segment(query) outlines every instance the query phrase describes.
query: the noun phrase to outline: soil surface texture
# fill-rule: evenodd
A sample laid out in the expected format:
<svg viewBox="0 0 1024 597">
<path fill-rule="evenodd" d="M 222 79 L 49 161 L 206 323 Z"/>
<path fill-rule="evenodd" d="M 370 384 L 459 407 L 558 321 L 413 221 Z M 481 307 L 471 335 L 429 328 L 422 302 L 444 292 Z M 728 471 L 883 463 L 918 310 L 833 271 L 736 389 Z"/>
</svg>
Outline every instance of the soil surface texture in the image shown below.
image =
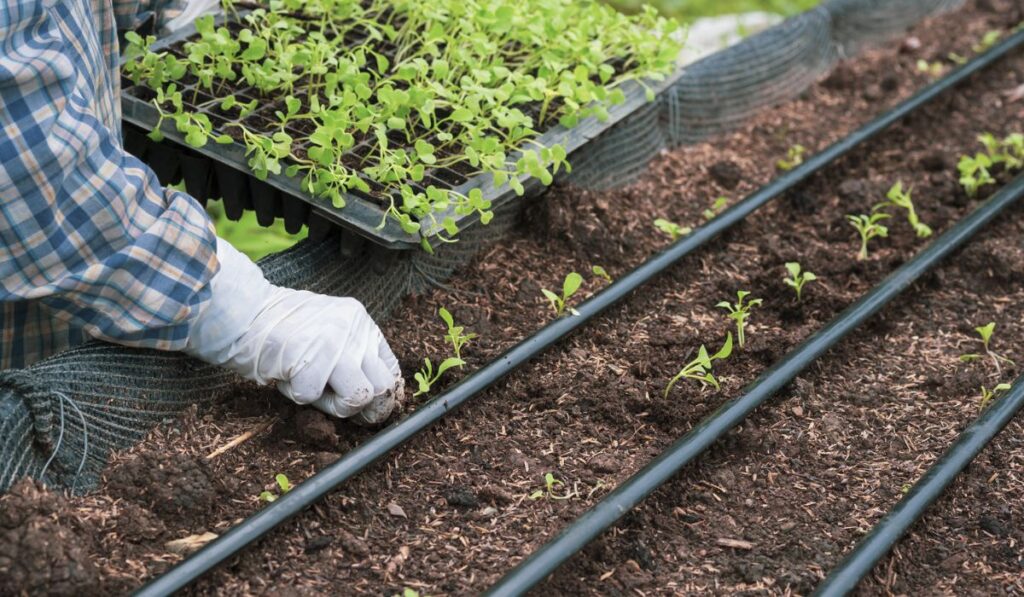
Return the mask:
<svg viewBox="0 0 1024 597">
<path fill-rule="evenodd" d="M 969 199 L 958 184 L 957 158 L 981 150 L 977 134 L 1024 132 L 1024 54 L 1017 53 L 944 96 L 763 209 L 601 318 L 481 395 L 189 590 L 202 594 L 393 594 L 410 587 L 423 595 L 478 594 L 842 310 L 930 242 L 915 235 L 903 211 L 890 210 L 889 237 L 872 239 L 869 259 L 857 261 L 858 237 L 845 215 L 868 213 L 897 180 L 910 187 L 920 218 L 940 234 L 1011 178 L 997 169 L 999 182 Z M 536 594 L 653 595 L 676 594 L 807 594 L 978 414 L 981 389 L 1012 381 L 1022 368 L 989 358 L 963 364 L 958 356 L 982 351 L 973 327 L 996 322 L 990 350 L 1022 364 L 1024 325 L 1024 205 L 1005 215 L 817 363 L 539 587 Z M 660 155 L 638 182 L 623 190 L 592 192 L 556 187 L 528 209 L 521 225 L 460 272 L 445 288 L 408 299 L 384 328 L 409 380 L 427 356 L 436 361 L 449 355 L 437 309 L 443 305 L 478 338 L 462 351 L 467 367 L 445 375 L 444 386 L 488 362 L 553 316 L 540 290 L 558 288 L 569 270 L 587 274 L 577 301 L 606 284 L 589 273 L 594 264 L 619 277 L 669 242 L 651 224 L 658 217 L 695 227 L 718 196 L 737 201 L 777 175 L 776 163 L 796 143 L 818 151 L 930 82 L 916 62 L 942 60 L 952 51 L 966 56 L 989 29 L 1008 30 L 1024 18 L 1019 3 L 982 0 L 923 24 L 904 37 L 846 63 L 798 99 L 760 115 L 740 130 Z M 374 432 L 291 405 L 269 388 L 240 387 L 236 398 L 154 432 L 143 445 L 115 456 L 96 492 L 69 498 L 25 480 L 0 499 L 0 594 L 41 593 L 86 595 L 124 593 L 166 570 L 206 533 L 219 534 L 261 508 L 260 492 L 280 492 L 273 476 L 282 472 L 297 484 L 371 436 Z M 858 590 L 864 594 L 1024 594 L 1024 419 L 1011 423 Z M 664 397 L 666 384 L 703 344 L 714 352 L 735 327 L 717 302 L 734 300 L 740 289 L 764 300 L 749 316 L 746 345 L 714 368 L 721 390 L 683 379 Z M 799 303 L 783 280 L 789 260 L 816 274 Z M 543 491 L 546 472 L 562 482 L 550 495 Z M 246 432 L 252 437 L 225 452 L 217 450 Z M 426 398 L 420 396 L 402 406 L 408 413 Z"/>
</svg>

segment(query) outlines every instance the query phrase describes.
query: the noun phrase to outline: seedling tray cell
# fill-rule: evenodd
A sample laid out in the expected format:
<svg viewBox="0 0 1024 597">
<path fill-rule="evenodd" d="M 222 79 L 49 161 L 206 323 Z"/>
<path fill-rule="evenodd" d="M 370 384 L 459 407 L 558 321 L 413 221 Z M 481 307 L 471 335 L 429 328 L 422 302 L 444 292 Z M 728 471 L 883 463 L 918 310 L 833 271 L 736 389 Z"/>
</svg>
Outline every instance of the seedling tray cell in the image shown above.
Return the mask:
<svg viewBox="0 0 1024 597">
<path fill-rule="evenodd" d="M 208 143 L 200 148 L 189 146 L 170 120 L 161 126 L 165 139 L 155 143 L 146 136 L 159 122 L 159 113 L 151 101 L 156 95 L 151 89 L 124 79 L 121 84 L 126 149 L 150 164 L 164 185 L 184 179 L 187 191 L 201 202 L 223 197 L 227 217 L 237 220 L 245 210 L 254 209 L 261 224 L 269 224 L 276 217 L 284 217 L 287 231 L 295 232 L 314 219 L 324 220 L 316 228 L 340 227 L 390 249 L 409 249 L 421 247 L 421 236 L 430 238 L 441 229 L 424 227 L 419 234 L 409 234 L 392 218 L 386 216 L 387 205 L 380 199 L 357 191 L 344 194 L 345 206 L 337 209 L 327 200 L 302 191 L 299 177 L 270 174 L 265 181 L 258 180 L 248 167 L 245 146 L 237 140 L 229 144 Z M 536 141 L 545 148 L 560 144 L 566 150 L 571 165 L 573 153 L 648 103 L 646 92 L 640 84 L 628 80 L 622 86 L 626 101 L 608 108 L 608 118 L 603 121 L 591 116 L 582 120 L 572 129 L 556 124 L 542 133 Z M 431 185 L 465 194 L 478 187 L 494 209 L 517 197 L 509 185 L 495 186 L 490 175 L 477 175 L 468 164 L 458 163 L 451 167 L 427 169 L 419 190 Z M 249 86 L 230 90 L 242 102 L 257 100 L 258 108 L 241 120 L 255 132 L 270 132 L 270 126 L 277 127 L 274 112 L 281 109 L 284 97 L 267 97 Z M 195 27 L 191 26 L 153 44 L 152 51 L 166 50 L 182 57 L 182 45 L 197 35 Z M 206 91 L 196 89 L 194 77 L 187 75 L 176 84 L 186 104 L 212 99 Z M 214 125 L 214 132 L 231 134 L 231 128 L 221 129 L 233 116 L 215 107 L 193 109 L 207 115 Z M 479 220 L 478 215 L 460 216 L 450 212 L 438 215 L 437 222 L 450 215 L 461 230 Z M 651 81 L 646 84 L 658 94 L 678 79 L 682 72 L 678 69 L 662 81 Z M 539 181 L 525 174 L 518 177 L 528 195 L 537 193 L 543 188 Z M 300 128 L 308 123 L 289 123 L 287 130 L 294 137 L 311 132 Z M 215 23 L 236 31 L 242 26 L 222 16 Z M 368 142 L 357 145 L 342 157 L 343 161 L 369 146 Z M 307 142 L 298 138 L 293 151 L 305 151 Z M 524 112 L 537 111 L 536 106 L 520 106 Z M 394 142 L 406 145 L 405 139 L 395 135 Z M 348 43 L 355 44 L 362 40 L 353 37 Z"/>
</svg>

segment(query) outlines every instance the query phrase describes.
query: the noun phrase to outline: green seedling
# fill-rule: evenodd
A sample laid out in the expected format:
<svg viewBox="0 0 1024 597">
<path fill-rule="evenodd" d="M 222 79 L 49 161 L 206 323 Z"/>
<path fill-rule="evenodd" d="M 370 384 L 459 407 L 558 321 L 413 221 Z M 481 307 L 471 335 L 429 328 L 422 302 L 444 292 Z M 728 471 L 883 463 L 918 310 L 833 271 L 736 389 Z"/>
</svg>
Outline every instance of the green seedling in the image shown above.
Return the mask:
<svg viewBox="0 0 1024 597">
<path fill-rule="evenodd" d="M 418 390 L 412 395 L 415 397 L 429 392 L 432 387 L 446 371 L 454 367 L 463 367 L 465 363 L 460 358 L 450 357 L 442 361 L 435 372 L 431 361 L 428 357 L 424 359 L 425 366 L 414 374 L 414 378 L 418 385 Z"/>
<path fill-rule="evenodd" d="M 919 59 L 916 64 L 916 67 L 919 72 L 927 74 L 933 78 L 937 78 L 941 76 L 945 69 L 944 65 L 940 62 L 937 61 L 933 62 L 929 62 L 923 59 Z"/>
<path fill-rule="evenodd" d="M 982 53 L 995 46 L 1002 36 L 1002 32 L 997 30 L 991 30 L 986 32 L 979 42 L 972 46 L 972 50 L 977 53 Z"/>
<path fill-rule="evenodd" d="M 1024 167 L 1024 134 L 1020 133 L 1012 133 L 1002 140 L 1002 154 L 1004 163 L 1007 169 L 1012 170 L 1018 170 Z"/>
<path fill-rule="evenodd" d="M 1005 363 L 1011 366 L 1014 366 L 1014 361 L 999 354 L 994 352 L 990 347 L 991 340 L 996 326 L 995 322 L 990 322 L 987 324 L 974 329 L 979 334 L 983 347 L 983 354 L 979 354 L 975 353 L 962 355 L 959 357 L 962 362 L 969 363 L 979 360 L 987 356 L 992 359 L 997 371 L 1001 371 L 1001 363 Z"/>
<path fill-rule="evenodd" d="M 904 191 L 903 186 L 901 181 L 897 181 L 890 189 L 886 195 L 887 201 L 876 204 L 873 208 L 873 212 L 877 212 L 888 207 L 893 207 L 906 210 L 908 222 L 914 230 L 918 237 L 923 238 L 931 236 L 933 232 L 929 226 L 921 221 L 916 211 L 911 197 L 912 189 L 909 188 Z"/>
<path fill-rule="evenodd" d="M 996 136 L 991 133 L 983 133 L 978 135 L 977 139 L 984 147 L 989 157 L 993 164 L 1003 163 L 1005 160 L 1005 155 L 1002 151 L 1002 142 Z"/>
<path fill-rule="evenodd" d="M 286 475 L 282 474 L 276 474 L 275 479 L 276 483 L 280 491 L 280 495 L 288 493 L 293 487 Z M 276 501 L 280 496 L 269 491 L 262 491 L 259 496 L 259 500 L 265 502 L 270 503 Z"/>
<path fill-rule="evenodd" d="M 998 393 L 1007 391 L 1011 389 L 1011 385 L 1007 383 L 1000 383 L 994 387 L 991 391 L 984 386 L 980 386 L 981 394 L 981 399 L 979 403 L 979 411 L 983 411 L 995 397 Z"/>
<path fill-rule="evenodd" d="M 995 183 L 996 181 L 990 172 L 993 162 L 989 155 L 982 153 L 976 153 L 973 157 L 969 156 L 962 156 L 957 165 L 960 176 L 959 181 L 966 193 L 970 197 L 975 197 L 982 186 Z"/>
<path fill-rule="evenodd" d="M 960 54 L 954 52 L 950 52 L 947 56 L 948 59 L 955 64 L 962 66 L 968 62 L 968 58 Z"/>
<path fill-rule="evenodd" d="M 445 323 L 447 327 L 447 332 L 443 339 L 452 345 L 454 355 L 457 360 L 461 361 L 461 349 L 474 339 L 478 337 L 476 333 L 465 333 L 465 326 L 455 326 L 453 317 L 447 309 L 441 307 L 438 312 L 439 316 Z M 464 365 L 459 365 L 460 369 Z"/>
<path fill-rule="evenodd" d="M 711 356 L 704 345 L 700 346 L 697 357 L 692 361 L 686 364 L 670 381 L 665 388 L 663 396 L 667 398 L 671 390 L 678 381 L 685 378 L 700 382 L 703 388 L 709 385 L 713 386 L 716 390 L 720 390 L 720 383 L 713 374 L 712 370 L 715 361 L 727 359 L 732 353 L 733 347 L 733 338 L 730 331 L 721 349 Z"/>
<path fill-rule="evenodd" d="M 407 587 L 403 589 L 401 597 L 421 597 L 419 592 L 411 588 Z"/>
<path fill-rule="evenodd" d="M 796 144 L 788 149 L 786 158 L 778 161 L 776 165 L 779 170 L 784 171 L 790 171 L 803 163 L 806 152 L 806 148 L 800 144 Z"/>
<path fill-rule="evenodd" d="M 561 297 L 553 292 L 542 288 L 542 292 L 550 303 L 556 314 L 556 317 L 561 317 L 567 309 L 567 303 L 572 296 L 578 291 L 583 281 L 582 276 L 574 271 L 568 274 L 563 282 Z M 574 315 L 578 315 L 578 312 L 573 308 L 569 307 L 568 311 Z"/>
<path fill-rule="evenodd" d="M 729 201 L 727 197 L 722 196 L 716 199 L 710 208 L 704 210 L 703 215 L 704 219 L 709 221 L 714 218 L 728 206 Z"/>
<path fill-rule="evenodd" d="M 860 250 L 857 256 L 857 260 L 865 260 L 869 257 L 868 248 L 868 242 L 872 239 L 878 237 L 888 237 L 888 228 L 878 222 L 891 217 L 888 213 L 874 213 L 869 216 L 864 214 L 856 215 L 847 215 L 846 218 L 854 228 L 858 231 L 861 241 Z"/>
<path fill-rule="evenodd" d="M 688 235 L 692 232 L 692 228 L 688 227 L 682 227 L 675 223 L 665 219 L 659 218 L 654 221 L 654 226 L 663 233 L 669 236 L 670 240 L 675 241 L 684 236 Z"/>
<path fill-rule="evenodd" d="M 530 494 L 529 499 L 534 500 L 545 498 L 555 500 L 566 500 L 572 497 L 571 493 L 558 494 L 565 489 L 565 484 L 561 481 L 555 478 L 552 473 L 546 473 L 544 479 L 545 485 L 543 489 L 539 489 Z"/>
<path fill-rule="evenodd" d="M 728 318 L 735 320 L 737 331 L 737 341 L 740 348 L 744 347 L 745 343 L 745 326 L 751 312 L 752 308 L 762 305 L 763 299 L 757 298 L 747 301 L 750 291 L 737 291 L 737 303 L 730 303 L 726 301 L 719 302 L 716 307 L 724 309 L 728 311 Z"/>
<path fill-rule="evenodd" d="M 978 140 L 985 148 L 988 157 L 992 165 L 1001 164 L 1008 170 L 1013 171 L 1024 167 L 1024 134 L 1014 133 L 1001 140 L 990 133 L 984 133 L 978 136 Z"/>
<path fill-rule="evenodd" d="M 796 294 L 797 302 L 801 302 L 802 289 L 806 283 L 818 279 L 814 273 L 807 271 L 803 271 L 801 265 L 797 262 L 788 262 L 784 264 L 790 276 L 784 278 L 784 283 L 793 288 Z"/>
<path fill-rule="evenodd" d="M 601 279 L 610 284 L 613 282 L 613 279 L 602 266 L 598 265 L 594 265 L 592 268 L 592 273 L 597 277 Z"/>
</svg>

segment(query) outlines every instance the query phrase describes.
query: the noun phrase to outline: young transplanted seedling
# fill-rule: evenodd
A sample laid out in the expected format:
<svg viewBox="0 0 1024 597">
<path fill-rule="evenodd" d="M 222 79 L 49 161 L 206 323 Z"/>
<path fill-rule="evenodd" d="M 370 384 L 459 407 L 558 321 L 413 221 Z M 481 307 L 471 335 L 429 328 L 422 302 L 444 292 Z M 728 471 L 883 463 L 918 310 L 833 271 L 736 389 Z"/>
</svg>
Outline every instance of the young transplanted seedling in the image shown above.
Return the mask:
<svg viewBox="0 0 1024 597">
<path fill-rule="evenodd" d="M 282 495 L 288 493 L 293 487 L 286 475 L 282 474 L 276 474 L 275 479 L 276 483 Z M 269 491 L 262 491 L 259 496 L 259 500 L 268 503 L 274 502 L 279 496 Z"/>
<path fill-rule="evenodd" d="M 461 349 L 478 336 L 474 333 L 464 333 L 465 329 L 464 326 L 455 326 L 453 317 L 449 311 L 443 307 L 440 307 L 438 314 L 445 323 L 448 329 L 446 334 L 443 339 L 452 345 L 455 358 L 461 361 Z"/>
<path fill-rule="evenodd" d="M 780 159 L 776 164 L 778 169 L 784 171 L 790 171 L 803 163 L 805 154 L 807 150 L 804 146 L 797 144 L 787 150 L 787 157 L 784 159 Z"/>
<path fill-rule="evenodd" d="M 733 338 L 730 331 L 722 347 L 714 355 L 710 355 L 704 345 L 700 346 L 697 357 L 692 361 L 686 364 L 668 383 L 664 391 L 664 397 L 666 398 L 674 385 L 683 378 L 699 381 L 703 386 L 712 385 L 716 390 L 720 390 L 720 384 L 712 372 L 714 361 L 727 359 L 731 354 L 733 347 Z"/>
<path fill-rule="evenodd" d="M 570 272 L 563 282 L 561 297 L 553 292 L 542 288 L 542 292 L 552 306 L 556 313 L 556 317 L 562 316 L 566 310 L 567 303 L 572 296 L 577 292 L 581 285 L 583 280 L 582 276 L 575 272 Z M 574 315 L 578 315 L 578 312 L 573 308 L 569 307 L 568 311 Z"/>
<path fill-rule="evenodd" d="M 967 363 L 982 359 L 984 356 L 988 356 L 993 360 L 997 371 L 1001 370 L 1000 363 L 1002 362 L 1013 366 L 1014 362 L 1010 359 L 998 354 L 991 350 L 990 343 L 996 326 L 995 322 L 991 322 L 983 326 L 974 328 L 980 337 L 983 346 L 984 354 L 965 354 L 960 356 L 961 361 Z"/>
<path fill-rule="evenodd" d="M 801 301 L 802 289 L 806 283 L 818 279 L 814 273 L 807 271 L 803 271 L 801 265 L 797 262 L 786 262 L 785 266 L 789 273 L 789 277 L 784 278 L 784 283 L 794 289 L 796 294 L 797 302 Z"/>
<path fill-rule="evenodd" d="M 601 279 L 610 284 L 613 282 L 613 279 L 603 267 L 599 265 L 593 265 L 592 268 L 592 273 L 597 277 Z"/>
<path fill-rule="evenodd" d="M 995 178 L 990 174 L 990 169 L 993 165 L 992 158 L 984 153 L 976 153 L 974 157 L 968 156 L 962 156 L 957 165 L 960 176 L 959 182 L 963 187 L 966 193 L 970 197 L 974 197 L 982 186 L 995 183 Z"/>
<path fill-rule="evenodd" d="M 664 233 L 669 236 L 672 241 L 676 241 L 680 238 L 689 234 L 692 232 L 692 228 L 688 227 L 682 227 L 675 223 L 662 218 L 659 218 L 654 221 L 654 226 Z"/>
<path fill-rule="evenodd" d="M 564 490 L 565 484 L 561 481 L 555 478 L 552 473 L 546 473 L 544 478 L 545 482 L 545 488 L 534 491 L 529 497 L 532 501 L 546 497 L 555 500 L 566 500 L 572 497 L 571 493 L 559 495 L 560 491 Z"/>
<path fill-rule="evenodd" d="M 998 30 L 988 30 L 979 42 L 972 46 L 972 50 L 977 53 L 982 53 L 993 47 L 998 42 L 1002 35 L 1002 32 Z"/>
<path fill-rule="evenodd" d="M 703 210 L 703 217 L 709 221 L 714 218 L 728 206 L 729 201 L 727 197 L 721 196 L 716 199 L 710 208 Z"/>
<path fill-rule="evenodd" d="M 857 256 L 857 260 L 866 260 L 868 257 L 868 242 L 875 237 L 888 237 L 888 228 L 878 222 L 891 217 L 888 213 L 874 213 L 869 216 L 864 214 L 856 215 L 847 215 L 846 218 L 850 223 L 858 232 L 860 236 L 861 242 L 860 250 Z"/>
<path fill-rule="evenodd" d="M 907 210 L 907 218 L 909 223 L 915 231 L 918 237 L 923 238 L 931 236 L 933 232 L 931 228 L 926 224 L 922 222 L 917 214 L 911 198 L 912 189 L 909 188 L 904 191 L 902 181 L 897 181 L 890 189 L 886 195 L 887 201 L 876 204 L 873 208 L 873 212 L 877 212 L 880 210 L 890 206 Z"/>
<path fill-rule="evenodd" d="M 984 146 L 992 165 L 1001 164 L 1008 170 L 1016 170 L 1024 167 L 1024 134 L 1014 133 L 1001 140 L 991 133 L 984 133 L 978 136 L 978 140 Z"/>
<path fill-rule="evenodd" d="M 440 378 L 444 372 L 454 367 L 462 367 L 465 363 L 461 358 L 451 357 L 442 361 L 435 372 L 431 361 L 428 357 L 424 359 L 425 366 L 418 372 L 414 374 L 414 378 L 418 385 L 418 390 L 412 395 L 415 397 L 429 392 L 431 388 Z"/>
<path fill-rule="evenodd" d="M 1011 385 L 1007 383 L 1000 383 L 994 387 L 991 391 L 984 386 L 980 386 L 981 394 L 981 399 L 979 405 L 979 411 L 983 411 L 993 399 L 997 393 L 1004 392 L 1011 389 Z"/>
<path fill-rule="evenodd" d="M 727 301 L 720 302 L 715 306 L 725 309 L 729 312 L 728 317 L 732 319 L 736 322 L 737 334 L 737 341 L 740 348 L 744 347 L 745 343 L 745 326 L 752 308 L 761 305 L 763 301 L 760 297 L 746 301 L 751 292 L 742 290 L 737 292 L 738 301 L 734 304 Z"/>
<path fill-rule="evenodd" d="M 944 70 L 944 66 L 940 61 L 929 62 L 923 59 L 919 59 L 916 64 L 917 70 L 928 75 L 933 78 L 937 78 L 941 76 Z"/>
</svg>

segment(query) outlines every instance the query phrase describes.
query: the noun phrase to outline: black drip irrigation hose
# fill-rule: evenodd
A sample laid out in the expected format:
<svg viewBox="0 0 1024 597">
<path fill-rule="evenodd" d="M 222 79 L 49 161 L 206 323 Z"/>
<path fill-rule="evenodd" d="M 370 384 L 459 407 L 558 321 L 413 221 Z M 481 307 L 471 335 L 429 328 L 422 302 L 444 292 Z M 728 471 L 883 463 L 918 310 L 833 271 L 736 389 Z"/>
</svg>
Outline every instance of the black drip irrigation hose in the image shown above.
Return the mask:
<svg viewBox="0 0 1024 597">
<path fill-rule="evenodd" d="M 1024 175 L 1021 175 L 935 240 L 916 256 L 891 274 L 881 283 L 798 346 L 749 385 L 741 396 L 728 401 L 702 420 L 655 459 L 565 528 L 559 535 L 535 552 L 495 584 L 486 594 L 490 596 L 511 596 L 524 594 L 611 526 L 621 517 L 746 418 L 750 413 L 789 383 L 817 359 L 875 314 L 921 276 L 962 245 L 1001 212 L 1024 195 Z"/>
<path fill-rule="evenodd" d="M 446 415 L 573 332 L 687 256 L 717 237 L 755 211 L 946 91 L 999 60 L 1024 43 L 1024 31 L 1010 37 L 893 108 L 868 124 L 787 172 L 674 243 L 578 306 L 578 315 L 556 319 L 447 391 L 424 404 L 406 418 L 393 424 L 302 483 L 139 590 L 134 594 L 144 597 L 169 595 L 193 582 L 354 476 Z"/>
<path fill-rule="evenodd" d="M 1008 393 L 996 399 L 989 408 L 960 434 L 955 442 L 910 490 L 896 506 L 886 515 L 838 566 L 834 568 L 813 594 L 819 597 L 837 597 L 849 594 L 877 563 L 940 496 L 955 478 L 1014 417 L 1024 405 L 1024 374 L 1016 380 Z"/>
</svg>

